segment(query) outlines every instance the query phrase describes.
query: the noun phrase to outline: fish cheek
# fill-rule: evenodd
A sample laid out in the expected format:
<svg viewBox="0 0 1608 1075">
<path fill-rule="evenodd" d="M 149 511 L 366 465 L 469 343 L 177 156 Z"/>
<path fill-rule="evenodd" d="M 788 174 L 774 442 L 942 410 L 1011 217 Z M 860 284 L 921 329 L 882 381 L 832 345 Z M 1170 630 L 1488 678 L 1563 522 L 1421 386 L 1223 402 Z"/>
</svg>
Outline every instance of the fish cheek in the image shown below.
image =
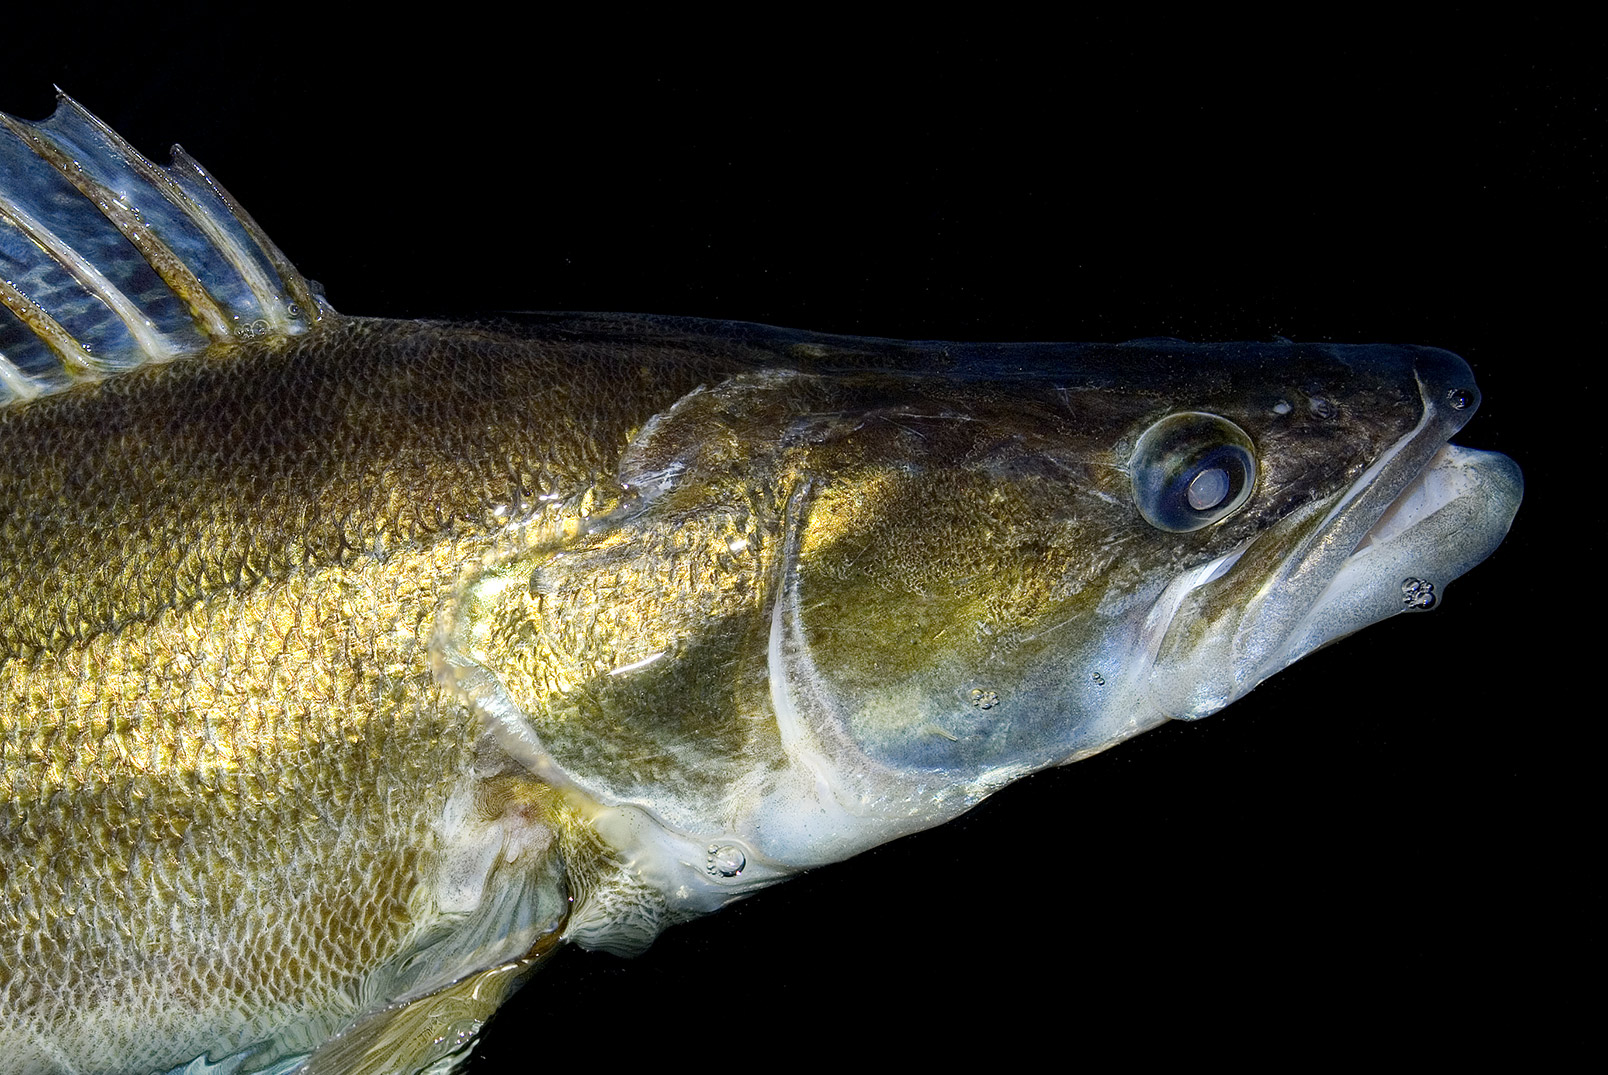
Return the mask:
<svg viewBox="0 0 1608 1075">
<path fill-rule="evenodd" d="M 1067 509 L 1075 491 L 1040 476 L 1015 481 L 979 471 L 917 471 L 888 468 L 847 475 L 817 492 L 807 510 L 789 574 L 788 607 L 792 610 L 793 682 L 806 683 L 816 702 L 867 757 L 896 769 L 931 768 L 977 772 L 1016 762 L 1061 734 L 1045 722 L 1064 722 L 1064 706 L 1025 704 L 1030 691 L 1060 684 L 1041 682 L 1046 670 L 1065 668 L 1068 645 L 1083 636 L 1075 624 L 1092 616 L 1100 587 L 1080 587 L 1080 567 L 1091 549 L 1078 539 Z M 1055 618 L 1073 630 L 1045 632 Z"/>
</svg>

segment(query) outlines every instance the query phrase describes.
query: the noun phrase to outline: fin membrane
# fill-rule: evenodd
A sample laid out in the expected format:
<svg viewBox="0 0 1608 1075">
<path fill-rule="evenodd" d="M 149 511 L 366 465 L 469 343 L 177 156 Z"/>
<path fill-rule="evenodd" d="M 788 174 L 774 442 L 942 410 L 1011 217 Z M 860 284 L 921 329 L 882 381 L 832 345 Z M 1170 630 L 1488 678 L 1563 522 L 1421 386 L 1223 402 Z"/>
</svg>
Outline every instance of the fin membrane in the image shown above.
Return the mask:
<svg viewBox="0 0 1608 1075">
<path fill-rule="evenodd" d="M 157 167 L 64 93 L 50 119 L 32 124 L 0 113 L 0 405 L 49 393 L 153 361 L 164 361 L 226 340 L 306 332 L 325 310 L 307 282 L 209 173 L 175 145 L 170 165 Z"/>
<path fill-rule="evenodd" d="M 507 998 L 530 976 L 542 957 L 538 956 L 509 962 L 471 976 L 428 995 L 366 1017 L 323 1046 L 295 1070 L 295 1075 L 396 1075 L 401 1072 L 435 1075 L 456 1072 L 467 1060 L 485 1024 Z"/>
</svg>

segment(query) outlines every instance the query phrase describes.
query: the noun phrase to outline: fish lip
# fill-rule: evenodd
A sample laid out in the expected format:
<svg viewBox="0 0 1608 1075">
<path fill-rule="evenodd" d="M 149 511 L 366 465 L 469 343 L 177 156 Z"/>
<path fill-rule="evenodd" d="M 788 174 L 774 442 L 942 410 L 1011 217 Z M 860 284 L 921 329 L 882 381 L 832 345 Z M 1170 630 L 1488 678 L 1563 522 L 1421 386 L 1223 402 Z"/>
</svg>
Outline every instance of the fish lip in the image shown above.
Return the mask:
<svg viewBox="0 0 1608 1075">
<path fill-rule="evenodd" d="M 1392 544 L 1409 516 L 1421 521 L 1447 505 L 1441 502 L 1415 514 L 1404 510 L 1415 494 L 1426 492 L 1426 476 L 1458 453 L 1469 453 L 1448 443 L 1478 409 L 1479 395 L 1467 363 L 1451 352 L 1421 347 L 1415 356 L 1413 370 L 1421 401 L 1419 419 L 1341 492 L 1289 517 L 1232 552 L 1232 560 L 1192 579 L 1178 578 L 1163 595 L 1169 607 L 1151 612 L 1164 618 L 1149 666 L 1152 705 L 1174 719 L 1196 719 L 1214 713 L 1313 648 L 1403 608 L 1377 614 L 1385 588 L 1377 571 L 1407 557 L 1399 547 L 1387 557 L 1374 553 L 1367 573 L 1359 569 L 1369 550 Z M 1483 537 L 1495 536 L 1477 552 L 1456 560 L 1456 570 L 1436 570 L 1442 580 L 1456 576 L 1493 550 L 1513 513 L 1494 506 L 1481 520 Z M 1251 579 L 1239 561 L 1262 540 L 1292 541 L 1274 572 Z M 1336 584 L 1349 569 L 1347 601 L 1360 610 L 1366 603 L 1371 619 L 1352 609 L 1349 629 L 1325 633 L 1335 620 Z M 1491 497 L 1516 511 L 1517 495 L 1510 490 Z M 1223 598 L 1239 586 L 1249 591 L 1239 601 Z M 1427 542 L 1408 542 L 1408 548 L 1422 551 Z M 1503 457 L 1495 456 L 1516 475 L 1518 469 Z M 1369 604 L 1357 597 L 1366 588 Z"/>
<path fill-rule="evenodd" d="M 1448 441 L 1442 444 L 1439 449 L 1376 518 L 1373 524 L 1355 546 L 1348 561 L 1353 560 L 1372 545 L 1390 540 L 1395 534 L 1412 525 L 1412 517 L 1420 513 L 1411 507 L 1414 501 L 1426 496 L 1437 503 L 1441 500 L 1429 493 L 1428 484 L 1431 475 L 1448 460 L 1449 453 L 1457 447 Z"/>
<path fill-rule="evenodd" d="M 1479 408 L 1481 397 L 1468 363 L 1453 352 L 1428 347 L 1416 349 L 1413 375 L 1420 394 L 1421 414 L 1413 428 L 1396 440 L 1333 500 L 1319 526 L 1286 559 L 1284 569 L 1274 577 L 1279 585 L 1287 585 L 1296 577 L 1328 564 L 1338 565 L 1354 554 L 1433 467 L 1436 460 Z"/>
<path fill-rule="evenodd" d="M 1269 661 L 1264 674 L 1270 674 L 1318 648 L 1392 615 L 1435 607 L 1441 595 L 1435 591 L 1483 561 L 1502 543 L 1523 500 L 1523 477 L 1517 463 L 1500 453 L 1471 449 L 1447 442 L 1440 445 L 1425 467 L 1419 471 L 1366 532 L 1306 614 L 1287 633 L 1283 648 Z"/>
</svg>

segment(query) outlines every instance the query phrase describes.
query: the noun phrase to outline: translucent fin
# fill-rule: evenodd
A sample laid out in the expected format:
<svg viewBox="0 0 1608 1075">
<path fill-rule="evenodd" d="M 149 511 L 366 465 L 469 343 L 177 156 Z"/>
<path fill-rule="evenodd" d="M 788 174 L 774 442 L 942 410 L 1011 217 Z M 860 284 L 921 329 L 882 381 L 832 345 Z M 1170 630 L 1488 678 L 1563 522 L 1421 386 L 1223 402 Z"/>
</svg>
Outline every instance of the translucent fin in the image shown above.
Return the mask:
<svg viewBox="0 0 1608 1075">
<path fill-rule="evenodd" d="M 505 825 L 486 826 L 484 834 L 498 855 L 474 910 L 448 914 L 418 938 L 410 952 L 375 972 L 364 984 L 360 1000 L 366 1012 L 315 1050 L 296 1071 L 298 1075 L 440 1075 L 457 1070 L 468 1058 L 484 1025 L 508 996 L 562 943 L 571 905 L 562 857 L 550 849 L 521 851 L 520 842 L 507 843 Z"/>
<path fill-rule="evenodd" d="M 315 1052 L 297 1071 L 295 1075 L 394 1075 L 400 1073 L 443 1075 L 458 1070 L 468 1059 L 486 1021 L 527 978 L 540 960 L 540 955 L 509 962 L 468 977 L 428 995 L 366 1017 Z"/>
<path fill-rule="evenodd" d="M 32 124 L 0 113 L 0 405 L 52 392 L 154 361 L 165 361 L 230 339 L 306 332 L 326 310 L 300 274 L 220 185 L 176 145 L 170 166 L 157 167 L 64 93 L 50 119 Z"/>
</svg>

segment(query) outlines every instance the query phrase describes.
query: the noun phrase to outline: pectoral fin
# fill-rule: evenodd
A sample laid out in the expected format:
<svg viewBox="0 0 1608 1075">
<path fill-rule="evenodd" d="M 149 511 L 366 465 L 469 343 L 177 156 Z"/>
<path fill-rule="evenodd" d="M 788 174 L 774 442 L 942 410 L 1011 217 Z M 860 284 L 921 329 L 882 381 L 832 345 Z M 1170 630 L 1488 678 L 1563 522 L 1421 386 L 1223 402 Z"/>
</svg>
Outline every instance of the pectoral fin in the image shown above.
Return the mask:
<svg viewBox="0 0 1608 1075">
<path fill-rule="evenodd" d="M 484 1024 L 548 954 L 541 952 L 485 970 L 423 997 L 398 1004 L 365 1017 L 319 1049 L 296 1070 L 296 1075 L 395 1075 L 401 1073 L 444 1075 L 457 1070 L 467 1059 Z"/>
</svg>

